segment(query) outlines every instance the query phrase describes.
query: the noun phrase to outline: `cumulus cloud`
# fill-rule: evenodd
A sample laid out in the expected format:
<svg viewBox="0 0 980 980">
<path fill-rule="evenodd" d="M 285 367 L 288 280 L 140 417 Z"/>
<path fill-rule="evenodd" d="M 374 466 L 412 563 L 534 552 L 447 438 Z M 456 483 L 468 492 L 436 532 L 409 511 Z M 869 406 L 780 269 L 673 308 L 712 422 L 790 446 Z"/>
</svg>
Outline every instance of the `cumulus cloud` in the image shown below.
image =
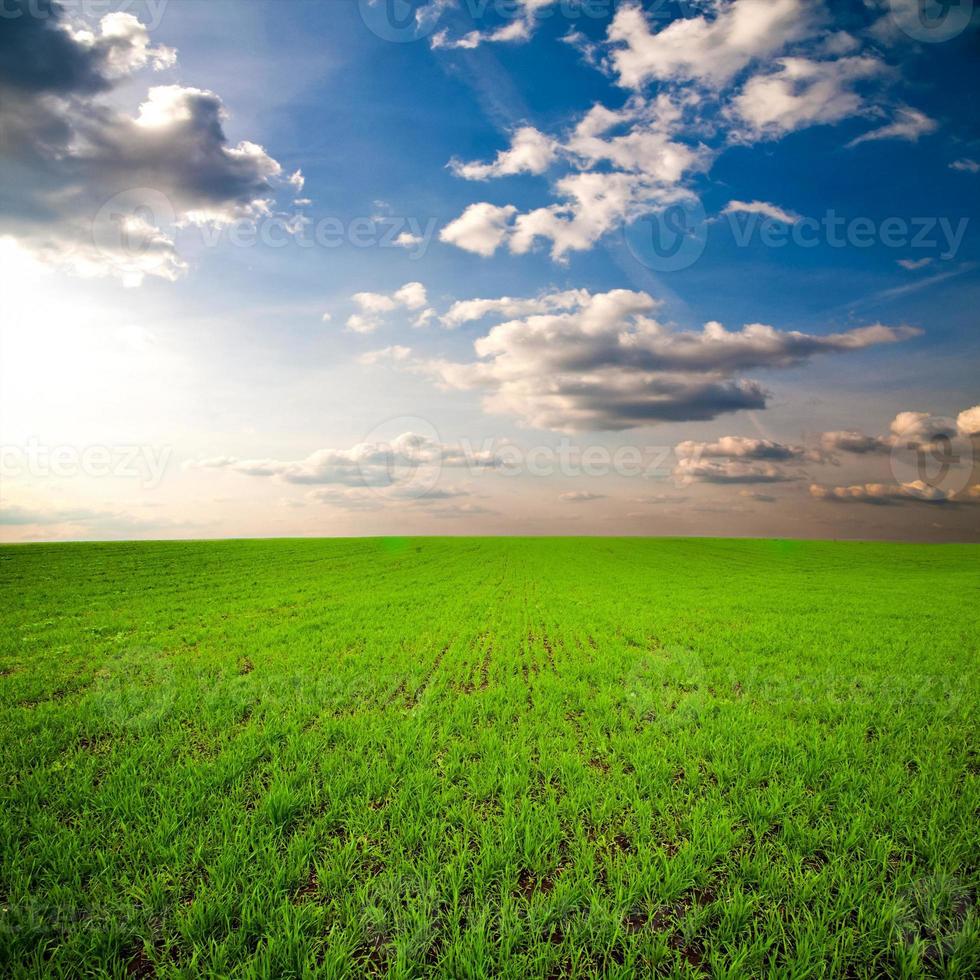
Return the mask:
<svg viewBox="0 0 980 980">
<path fill-rule="evenodd" d="M 802 216 L 796 213 L 770 203 L 757 200 L 750 202 L 734 200 L 728 203 L 721 213 L 725 215 L 742 213 L 747 214 L 756 214 L 769 219 L 792 225 L 801 220 Z"/>
<path fill-rule="evenodd" d="M 567 491 L 559 494 L 558 497 L 559 502 L 566 503 L 582 503 L 605 499 L 605 495 L 586 491 Z"/>
<path fill-rule="evenodd" d="M 861 135 L 846 144 L 851 148 L 866 142 L 890 139 L 897 139 L 915 142 L 922 136 L 934 132 L 938 127 L 938 123 L 919 110 L 906 106 L 898 107 L 895 119 L 890 123 Z"/>
<path fill-rule="evenodd" d="M 831 431 L 823 433 L 820 438 L 821 447 L 829 453 L 838 452 L 860 455 L 888 454 L 897 449 L 919 450 L 937 447 L 939 440 L 952 440 L 962 437 L 967 438 L 980 434 L 980 406 L 974 406 L 959 413 L 956 421 L 917 411 L 906 411 L 898 413 L 889 425 L 889 432 L 884 435 L 868 435 L 856 430 Z"/>
<path fill-rule="evenodd" d="M 494 468 L 499 462 L 493 451 L 473 450 L 463 446 L 444 444 L 420 433 L 406 432 L 391 440 L 360 443 L 348 449 L 322 448 L 299 460 L 281 460 L 269 458 L 246 459 L 225 455 L 196 460 L 187 465 L 192 469 L 227 469 L 247 476 L 273 478 L 295 485 L 416 489 L 420 476 L 436 474 L 441 467 Z"/>
<path fill-rule="evenodd" d="M 676 204 L 693 201 L 692 178 L 706 171 L 725 145 L 778 139 L 805 127 L 837 123 L 852 117 L 883 115 L 864 89 L 890 78 L 885 62 L 861 50 L 861 41 L 845 31 L 827 32 L 825 5 L 809 0 L 704 0 L 696 5 L 698 15 L 666 18 L 663 12 L 628 3 L 617 9 L 603 41 L 595 42 L 576 32 L 565 38 L 583 49 L 590 63 L 609 71 L 632 94 L 620 108 L 595 105 L 568 131 L 552 136 L 526 124 L 512 134 L 509 145 L 488 162 L 450 162 L 458 176 L 482 180 L 513 174 L 544 174 L 559 166 L 564 169 L 551 182 L 552 203 L 526 210 L 484 201 L 472 205 L 442 230 L 441 240 L 486 257 L 502 247 L 521 255 L 543 243 L 556 261 L 565 262 L 570 253 L 588 250 L 612 230 Z M 919 110 L 901 104 L 890 121 L 852 142 L 891 139 L 914 140 L 936 128 L 936 123 Z M 733 201 L 725 213 L 757 214 L 792 224 L 801 219 L 797 214 L 764 201 Z"/>
<path fill-rule="evenodd" d="M 506 24 L 489 31 L 473 30 L 457 38 L 451 37 L 447 29 L 434 34 L 431 40 L 431 46 L 435 49 L 447 49 L 472 50 L 486 43 L 514 43 L 528 41 L 533 33 L 533 22 L 528 18 L 512 20 Z"/>
<path fill-rule="evenodd" d="M 112 107 L 108 96 L 138 69 L 165 69 L 174 63 L 174 51 L 150 44 L 146 29 L 133 15 L 117 12 L 104 17 L 95 31 L 73 29 L 59 5 L 40 0 L 44 16 L 6 17 L 0 43 L 0 130 L 5 134 L 0 163 L 0 234 L 10 234 L 33 252 L 80 275 L 115 275 L 136 286 L 147 274 L 174 280 L 186 269 L 174 244 L 174 229 L 187 224 L 222 221 L 267 211 L 278 187 L 295 186 L 263 148 L 248 140 L 232 145 L 224 133 L 225 107 L 214 92 L 176 84 L 151 87 L 134 117 Z"/>
<path fill-rule="evenodd" d="M 886 439 L 875 436 L 869 436 L 854 430 L 843 430 L 826 432 L 821 435 L 821 445 L 827 452 L 843 452 L 857 455 L 878 454 L 888 453 L 891 449 L 891 443 Z"/>
<path fill-rule="evenodd" d="M 453 173 L 468 180 L 485 180 L 492 177 L 499 177 L 524 173 L 538 175 L 547 171 L 554 161 L 557 153 L 557 143 L 531 126 L 524 126 L 514 132 L 509 149 L 500 151 L 493 162 L 488 164 L 472 163 L 464 163 L 455 159 L 450 162 L 450 167 Z"/>
<path fill-rule="evenodd" d="M 890 425 L 890 441 L 892 445 L 928 446 L 940 438 L 954 438 L 957 434 L 957 428 L 954 422 L 922 412 L 908 411 L 898 413 Z"/>
<path fill-rule="evenodd" d="M 678 457 L 698 459 L 702 457 L 750 460 L 764 460 L 776 462 L 799 461 L 817 461 L 818 457 L 804 446 L 783 444 L 772 440 L 733 436 L 725 436 L 713 442 L 684 441 L 675 447 L 675 453 Z"/>
<path fill-rule="evenodd" d="M 452 36 L 447 28 L 433 34 L 430 42 L 432 49 L 473 50 L 484 44 L 503 43 L 520 43 L 528 41 L 534 34 L 538 15 L 546 8 L 552 6 L 558 0 L 513 0 L 506 11 L 510 18 L 504 24 L 488 30 L 471 30 L 459 36 Z M 431 0 L 416 10 L 416 25 L 423 30 L 429 31 L 454 4 L 453 0 Z"/>
<path fill-rule="evenodd" d="M 510 223 L 518 208 L 512 205 L 500 207 L 485 202 L 469 205 L 461 215 L 445 226 L 440 233 L 440 240 L 485 257 L 491 256 L 505 239 L 510 229 Z"/>
<path fill-rule="evenodd" d="M 953 505 L 973 502 L 972 488 L 963 496 L 931 486 L 920 480 L 898 484 L 871 483 L 859 484 L 848 486 L 829 487 L 813 484 L 810 488 L 810 493 L 815 499 L 832 502 L 854 502 L 881 505 L 916 503 L 939 505 Z"/>
<path fill-rule="evenodd" d="M 679 187 L 626 172 L 583 172 L 566 175 L 555 183 L 554 193 L 562 202 L 519 214 L 513 205 L 502 207 L 481 203 L 469 206 L 460 217 L 445 227 L 440 235 L 441 240 L 480 255 L 491 256 L 505 241 L 511 253 L 527 254 L 540 239 L 551 243 L 551 257 L 560 261 L 570 252 L 587 250 L 606 234 L 631 219 L 677 202 L 692 199 L 691 194 Z"/>
<path fill-rule="evenodd" d="M 962 435 L 970 437 L 971 436 L 980 435 L 980 405 L 976 405 L 959 413 L 956 421 L 957 429 Z"/>
<path fill-rule="evenodd" d="M 473 344 L 478 360 L 462 363 L 440 360 L 412 358 L 402 361 L 407 369 L 426 374 L 447 388 L 484 390 L 486 411 L 518 417 L 525 425 L 561 431 L 590 429 L 619 430 L 659 421 L 706 420 L 741 409 L 766 407 L 767 395 L 760 383 L 735 376 L 746 369 L 772 369 L 799 365 L 818 354 L 860 350 L 877 344 L 897 342 L 918 333 L 912 328 L 875 325 L 827 335 L 812 335 L 754 323 L 732 332 L 717 323 L 708 323 L 701 331 L 674 331 L 651 317 L 659 302 L 646 293 L 619 289 L 596 295 L 585 293 L 569 309 L 517 317 L 495 325 Z"/>
<path fill-rule="evenodd" d="M 821 462 L 825 460 L 823 453 L 802 446 L 780 443 L 773 440 L 733 436 L 725 436 L 713 442 L 685 441 L 674 447 L 678 462 L 673 475 L 679 482 L 732 483 L 744 484 L 790 482 L 801 478 L 802 473 L 798 467 L 807 462 Z"/>
<path fill-rule="evenodd" d="M 735 459 L 715 460 L 688 458 L 681 458 L 673 472 L 674 478 L 681 484 L 696 482 L 715 484 L 762 484 L 788 482 L 800 479 L 800 473 L 789 472 L 780 467 L 767 463 L 750 463 Z"/>
<path fill-rule="evenodd" d="M 509 241 L 509 249 L 516 254 L 525 254 L 531 250 L 539 239 L 551 242 L 551 257 L 560 261 L 570 252 L 587 250 L 606 234 L 632 219 L 678 202 L 691 199 L 691 194 L 677 186 L 625 172 L 583 172 L 562 177 L 555 185 L 555 195 L 562 199 L 562 203 L 536 209 L 515 218 Z"/>
<path fill-rule="evenodd" d="M 775 69 L 750 78 L 732 103 L 731 115 L 746 127 L 735 136 L 744 139 L 775 139 L 807 126 L 835 123 L 859 113 L 865 108 L 864 97 L 856 90 L 859 83 L 883 73 L 884 67 L 881 62 L 869 56 L 852 56 L 829 61 L 817 61 L 802 57 L 785 57 L 777 60 Z"/>
<path fill-rule="evenodd" d="M 448 328 L 454 328 L 463 324 L 491 316 L 502 318 L 511 318 L 579 307 L 590 297 L 587 291 L 581 289 L 547 293 L 540 296 L 526 299 L 507 297 L 455 301 L 441 318 L 441 322 Z"/>
<path fill-rule="evenodd" d="M 352 295 L 351 300 L 359 308 L 359 312 L 350 315 L 346 322 L 346 328 L 352 332 L 366 334 L 374 332 L 380 325 L 385 314 L 401 309 L 412 311 L 424 310 L 427 303 L 426 289 L 421 282 L 409 282 L 390 294 L 371 292 L 358 292 Z"/>
<path fill-rule="evenodd" d="M 397 247 L 404 248 L 413 248 L 424 243 L 425 239 L 420 235 L 407 231 L 403 231 L 397 235 L 392 244 Z"/>
<path fill-rule="evenodd" d="M 651 101 L 637 96 L 615 111 L 596 104 L 561 141 L 536 135 L 534 142 L 519 145 L 515 136 L 510 149 L 500 152 L 492 164 L 454 164 L 456 171 L 464 176 L 485 178 L 513 171 L 520 164 L 528 173 L 531 160 L 540 173 L 559 158 L 572 169 L 552 183 L 552 193 L 558 202 L 522 213 L 513 205 L 502 207 L 483 202 L 470 206 L 441 232 L 441 240 L 481 255 L 491 255 L 505 243 L 512 253 L 523 254 L 531 250 L 539 239 L 551 243 L 551 256 L 560 260 L 569 252 L 588 249 L 601 237 L 628 220 L 693 197 L 681 184 L 688 175 L 707 168 L 711 153 L 702 145 L 685 143 L 673 137 L 685 107 L 665 94 Z"/>
<path fill-rule="evenodd" d="M 610 45 L 609 64 L 620 86 L 637 89 L 652 81 L 696 81 L 714 86 L 724 85 L 754 60 L 770 57 L 791 43 L 810 35 L 819 19 L 820 5 L 804 0 L 710 0 L 707 13 L 694 17 L 679 17 L 658 31 L 654 31 L 650 21 L 639 5 L 629 4 L 618 9 L 608 29 L 606 41 Z"/>
</svg>

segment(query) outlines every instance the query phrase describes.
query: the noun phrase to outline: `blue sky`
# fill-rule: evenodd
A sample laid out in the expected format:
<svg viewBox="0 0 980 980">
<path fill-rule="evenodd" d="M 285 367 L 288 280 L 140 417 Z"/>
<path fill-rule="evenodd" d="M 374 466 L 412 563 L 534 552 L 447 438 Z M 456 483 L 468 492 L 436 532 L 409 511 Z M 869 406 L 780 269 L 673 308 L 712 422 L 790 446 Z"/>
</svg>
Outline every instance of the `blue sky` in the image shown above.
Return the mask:
<svg viewBox="0 0 980 980">
<path fill-rule="evenodd" d="M 6 3 L 0 25 L 0 100 L 8 139 L 0 151 L 0 246 L 4 255 L 1 532 L 7 539 L 390 533 L 677 533 L 974 539 L 977 534 L 977 310 L 980 305 L 980 131 L 976 101 L 980 15 L 966 2 L 951 10 L 919 0 L 627 2 L 416 3 L 405 6 L 350 2 Z M 637 451 L 642 466 L 600 461 L 620 449 Z M 453 303 L 486 299 L 479 312 Z"/>
</svg>

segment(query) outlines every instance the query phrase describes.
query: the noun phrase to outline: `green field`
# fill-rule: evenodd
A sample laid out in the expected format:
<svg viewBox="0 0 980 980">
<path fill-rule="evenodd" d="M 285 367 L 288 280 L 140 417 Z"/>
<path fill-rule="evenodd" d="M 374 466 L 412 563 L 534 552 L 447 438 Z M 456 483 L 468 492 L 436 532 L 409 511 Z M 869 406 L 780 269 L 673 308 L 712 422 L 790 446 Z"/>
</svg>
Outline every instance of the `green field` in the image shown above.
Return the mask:
<svg viewBox="0 0 980 980">
<path fill-rule="evenodd" d="M 979 547 L 760 541 L 577 539 L 400 539 L 49 545 L 0 547 L 0 674 L 3 784 L 0 972 L 6 975 L 523 977 L 576 976 L 967 977 L 980 975 L 980 763 L 978 730 Z"/>
</svg>

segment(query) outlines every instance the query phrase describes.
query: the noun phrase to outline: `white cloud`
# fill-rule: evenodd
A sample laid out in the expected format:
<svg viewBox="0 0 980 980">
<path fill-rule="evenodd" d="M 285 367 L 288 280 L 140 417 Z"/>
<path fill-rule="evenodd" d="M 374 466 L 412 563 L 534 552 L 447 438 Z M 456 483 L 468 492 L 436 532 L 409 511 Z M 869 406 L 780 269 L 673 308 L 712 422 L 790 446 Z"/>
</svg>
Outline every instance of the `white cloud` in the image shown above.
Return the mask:
<svg viewBox="0 0 980 980">
<path fill-rule="evenodd" d="M 827 57 L 836 57 L 852 53 L 861 47 L 861 42 L 851 34 L 843 30 L 839 30 L 826 35 L 819 43 L 818 50 L 821 55 Z"/>
<path fill-rule="evenodd" d="M 472 50 L 485 43 L 515 43 L 529 40 L 533 33 L 533 23 L 527 19 L 517 19 L 491 31 L 471 31 L 458 38 L 451 38 L 445 29 L 433 35 L 430 46 L 435 49 L 451 49 Z"/>
<path fill-rule="evenodd" d="M 558 498 L 559 502 L 568 503 L 582 503 L 605 499 L 605 495 L 586 491 L 570 491 L 559 493 Z"/>
<path fill-rule="evenodd" d="M 938 123 L 919 110 L 906 106 L 897 108 L 895 119 L 890 123 L 862 135 L 850 141 L 847 146 L 851 148 L 866 142 L 890 139 L 898 139 L 915 142 L 922 136 L 934 132 L 938 127 Z"/>
<path fill-rule="evenodd" d="M 908 271 L 916 271 L 932 264 L 933 260 L 931 257 L 924 257 L 919 259 L 900 259 L 896 260 L 898 265 Z"/>
<path fill-rule="evenodd" d="M 470 363 L 417 359 L 403 361 L 407 369 L 429 375 L 448 388 L 485 390 L 484 408 L 489 412 L 515 416 L 525 425 L 554 430 L 619 430 L 660 421 L 705 420 L 742 409 L 766 407 L 767 394 L 759 383 L 735 377 L 740 372 L 754 368 L 773 369 L 801 364 L 816 354 L 860 350 L 877 344 L 897 342 L 917 333 L 913 328 L 876 325 L 828 335 L 781 332 L 767 325 L 751 324 L 738 331 L 727 331 L 719 323 L 709 323 L 700 331 L 674 331 L 649 317 L 659 303 L 646 293 L 617 290 L 589 296 L 569 311 L 538 313 L 500 323 L 473 344 L 478 359 Z"/>
<path fill-rule="evenodd" d="M 511 0 L 505 11 L 503 7 L 497 7 L 498 11 L 507 14 L 511 19 L 498 27 L 486 31 L 472 30 L 459 37 L 451 37 L 447 28 L 434 33 L 430 42 L 433 49 L 452 49 L 473 50 L 486 43 L 520 43 L 528 41 L 534 34 L 537 14 L 559 0 Z M 452 7 L 452 0 L 432 0 L 416 11 L 416 23 L 420 28 L 428 29 L 441 18 L 444 12 Z"/>
<path fill-rule="evenodd" d="M 956 421 L 958 431 L 963 435 L 968 436 L 980 435 L 980 405 L 978 405 L 960 412 Z"/>
<path fill-rule="evenodd" d="M 965 172 L 973 174 L 980 173 L 980 162 L 974 160 L 970 158 L 960 158 L 950 164 L 950 168 L 956 171 Z"/>
<path fill-rule="evenodd" d="M 380 325 L 384 315 L 399 309 L 414 311 L 424 308 L 427 302 L 426 288 L 419 282 L 409 282 L 390 294 L 370 292 L 359 292 L 352 295 L 352 302 L 359 307 L 360 312 L 351 314 L 346 321 L 347 330 L 357 333 L 366 334 L 374 332 Z"/>
<path fill-rule="evenodd" d="M 510 229 L 510 223 L 518 208 L 512 205 L 500 207 L 487 203 L 478 203 L 468 206 L 460 216 L 445 226 L 440 233 L 440 240 L 485 257 L 491 256 L 505 239 Z"/>
<path fill-rule="evenodd" d="M 637 89 L 651 81 L 696 81 L 714 86 L 723 85 L 756 59 L 768 58 L 789 44 L 811 34 L 822 12 L 821 4 L 805 0 L 712 0 L 706 5 L 711 16 L 678 17 L 659 31 L 652 31 L 650 22 L 640 6 L 631 4 L 619 7 L 609 27 L 606 40 L 611 47 L 609 62 L 620 86 Z"/>
<path fill-rule="evenodd" d="M 437 318 L 437 313 L 435 309 L 431 307 L 426 307 L 419 312 L 412 320 L 412 326 L 418 328 L 424 327 L 433 320 Z"/>
<path fill-rule="evenodd" d="M 412 349 L 401 345 L 393 345 L 388 347 L 362 354 L 358 359 L 360 363 L 370 366 L 387 362 L 404 362 L 412 355 Z"/>
<path fill-rule="evenodd" d="M 738 213 L 755 214 L 791 225 L 801 220 L 802 216 L 796 213 L 767 202 L 759 201 L 745 202 L 737 200 L 731 200 L 721 212 L 723 215 Z"/>
<path fill-rule="evenodd" d="M 411 282 L 404 285 L 394 293 L 393 297 L 396 303 L 410 310 L 419 310 L 426 306 L 427 300 L 426 290 L 423 284 L 419 282 Z"/>
<path fill-rule="evenodd" d="M 441 318 L 443 325 L 451 328 L 489 316 L 504 318 L 510 318 L 532 314 L 579 307 L 589 299 L 589 292 L 578 289 L 544 294 L 537 297 L 524 299 L 508 297 L 502 297 L 494 299 L 473 299 L 454 302 L 450 308 Z"/>
<path fill-rule="evenodd" d="M 355 313 L 350 315 L 347 319 L 345 324 L 347 329 L 352 332 L 362 334 L 369 334 L 374 332 L 380 324 L 380 320 L 364 315 Z"/>
<path fill-rule="evenodd" d="M 859 113 L 865 108 L 864 98 L 856 91 L 856 84 L 881 74 L 884 65 L 873 57 L 855 56 L 829 61 L 816 61 L 801 57 L 778 58 L 776 69 L 750 78 L 732 104 L 731 114 L 745 123 L 746 128 L 732 135 L 742 139 L 773 139 L 807 126 L 835 123 Z"/>
<path fill-rule="evenodd" d="M 586 250 L 604 235 L 618 227 L 624 222 L 670 204 L 691 199 L 692 195 L 683 189 L 622 172 L 586 172 L 566 175 L 556 183 L 555 192 L 562 202 L 515 216 L 517 210 L 513 205 L 501 208 L 484 203 L 469 206 L 460 218 L 445 227 L 440 236 L 441 240 L 485 256 L 491 255 L 506 241 L 511 253 L 522 254 L 529 252 L 540 238 L 551 242 L 551 257 L 561 261 L 569 252 Z"/>
<path fill-rule="evenodd" d="M 472 205 L 443 231 L 440 239 L 485 256 L 505 244 L 516 255 L 530 251 L 540 239 L 551 243 L 551 257 L 561 261 L 569 252 L 586 250 L 607 233 L 630 219 L 694 197 L 680 185 L 686 176 L 707 168 L 711 155 L 705 146 L 684 144 L 671 135 L 683 116 L 684 106 L 664 94 L 651 101 L 636 97 L 616 111 L 597 105 L 583 116 L 565 140 L 549 142 L 552 159 L 560 157 L 574 169 L 557 180 L 551 190 L 558 203 L 519 214 L 513 205 L 501 208 L 486 202 Z M 497 176 L 497 163 L 489 165 L 465 165 L 480 167 L 479 176 Z M 498 160 L 509 159 L 514 147 L 498 155 Z"/>
<path fill-rule="evenodd" d="M 510 250 L 518 255 L 529 252 L 539 238 L 551 242 L 550 256 L 557 260 L 563 259 L 568 252 L 587 250 L 604 235 L 618 227 L 626 220 L 690 197 L 689 193 L 625 173 L 586 172 L 568 175 L 557 182 L 555 192 L 564 202 L 519 215 L 515 220 L 509 243 Z"/>
<path fill-rule="evenodd" d="M 124 12 L 113 12 L 102 17 L 96 32 L 85 29 L 75 29 L 68 25 L 61 25 L 61 29 L 78 47 L 83 57 L 87 56 L 108 79 L 120 78 L 148 65 L 158 70 L 170 67 L 176 62 L 176 50 L 163 46 L 151 47 L 147 29 L 134 15 Z"/>
<path fill-rule="evenodd" d="M 556 142 L 529 125 L 516 130 L 512 136 L 510 148 L 499 152 L 493 162 L 488 164 L 472 163 L 464 163 L 455 159 L 450 162 L 450 168 L 454 174 L 468 180 L 483 180 L 493 177 L 499 177 L 524 173 L 538 175 L 546 172 L 555 160 L 558 148 Z"/>
<path fill-rule="evenodd" d="M 703 147 L 681 143 L 674 138 L 683 121 L 685 112 L 692 102 L 662 93 L 652 100 L 634 96 L 619 110 L 612 110 L 597 104 L 585 114 L 575 127 L 562 148 L 582 170 L 606 163 L 620 171 L 642 175 L 650 182 L 670 185 L 678 183 L 689 173 L 706 168 L 710 153 Z"/>
<path fill-rule="evenodd" d="M 351 299 L 363 312 L 375 314 L 393 311 L 398 306 L 393 295 L 368 292 L 359 292 L 352 295 Z"/>
<path fill-rule="evenodd" d="M 394 239 L 393 243 L 396 247 L 407 248 L 412 248 L 426 241 L 421 235 L 415 234 L 408 231 L 403 231 Z"/>
<path fill-rule="evenodd" d="M 282 460 L 267 458 L 243 459 L 232 456 L 220 456 L 198 460 L 190 464 L 191 469 L 227 469 L 252 477 L 275 478 L 287 483 L 297 485 L 383 488 L 402 486 L 416 489 L 419 474 L 445 467 L 493 467 L 497 461 L 492 453 L 470 452 L 463 447 L 444 444 L 418 433 L 406 432 L 388 442 L 374 442 L 358 444 L 348 449 L 320 449 L 300 460 Z"/>
</svg>

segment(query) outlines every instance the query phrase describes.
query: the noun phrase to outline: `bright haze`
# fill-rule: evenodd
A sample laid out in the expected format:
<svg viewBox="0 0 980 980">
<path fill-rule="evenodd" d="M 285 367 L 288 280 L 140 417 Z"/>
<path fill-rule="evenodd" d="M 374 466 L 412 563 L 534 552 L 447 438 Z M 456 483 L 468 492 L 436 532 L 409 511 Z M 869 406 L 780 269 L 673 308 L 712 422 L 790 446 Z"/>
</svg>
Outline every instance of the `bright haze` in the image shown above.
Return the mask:
<svg viewBox="0 0 980 980">
<path fill-rule="evenodd" d="M 980 106 L 980 11 L 913 0 L 663 0 L 347 2 L 114 2 L 5 0 L 0 15 L 0 534 L 5 541 L 369 534 L 666 534 L 977 540 L 980 525 Z"/>
</svg>

